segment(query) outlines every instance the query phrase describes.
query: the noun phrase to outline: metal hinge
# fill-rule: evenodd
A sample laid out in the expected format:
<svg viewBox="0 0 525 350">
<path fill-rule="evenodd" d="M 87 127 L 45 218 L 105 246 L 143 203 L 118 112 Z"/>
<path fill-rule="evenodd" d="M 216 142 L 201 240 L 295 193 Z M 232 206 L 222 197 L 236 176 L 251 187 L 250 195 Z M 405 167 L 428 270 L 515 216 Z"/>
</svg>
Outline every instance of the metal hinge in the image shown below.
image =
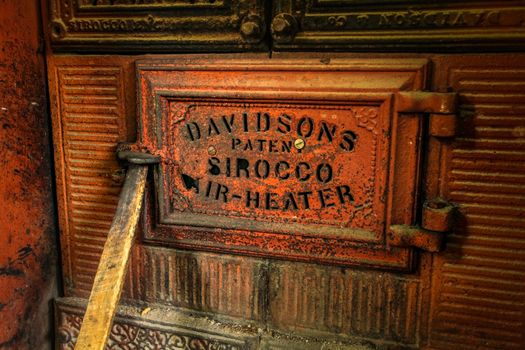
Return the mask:
<svg viewBox="0 0 525 350">
<path fill-rule="evenodd" d="M 447 93 L 431 92 L 414 91 L 410 92 L 398 92 L 396 97 L 397 105 L 397 111 L 400 113 L 427 113 L 429 116 L 429 135 L 442 138 L 453 137 L 456 133 L 456 114 L 458 102 L 458 98 L 457 93 Z"/>
<path fill-rule="evenodd" d="M 401 224 L 394 224 L 390 226 L 387 237 L 389 246 L 400 247 L 413 247 L 432 252 L 439 252 L 443 247 L 444 235 L 451 230 L 454 210 L 454 206 L 442 199 L 436 199 L 424 202 L 422 213 L 422 222 L 420 226 Z M 429 125 L 428 132 L 429 136 L 439 138 L 448 138 L 456 136 L 456 114 L 458 103 L 458 93 L 446 93 L 414 91 L 412 92 L 399 92 L 396 96 L 396 109 L 398 113 L 415 113 L 429 115 Z"/>
<path fill-rule="evenodd" d="M 445 234 L 451 231 L 454 218 L 455 207 L 452 204 L 440 199 L 424 202 L 423 209 L 422 222 L 421 226 L 399 225 L 391 225 L 388 235 L 388 245 L 398 247 L 415 247 L 430 252 L 438 252 L 442 250 L 443 246 L 443 242 Z"/>
</svg>

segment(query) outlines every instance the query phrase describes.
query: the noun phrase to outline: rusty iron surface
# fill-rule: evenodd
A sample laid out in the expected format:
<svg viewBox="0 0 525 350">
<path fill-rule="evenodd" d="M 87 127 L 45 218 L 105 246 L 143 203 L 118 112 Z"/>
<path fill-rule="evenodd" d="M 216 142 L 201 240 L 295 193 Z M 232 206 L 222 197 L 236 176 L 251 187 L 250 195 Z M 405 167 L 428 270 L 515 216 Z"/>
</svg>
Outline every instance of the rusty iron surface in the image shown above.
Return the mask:
<svg viewBox="0 0 525 350">
<path fill-rule="evenodd" d="M 417 260 L 417 271 L 407 274 L 360 268 L 337 267 L 234 255 L 222 249 L 220 253 L 209 253 L 185 248 L 173 249 L 171 243 L 158 240 L 154 244 L 140 240 L 134 250 L 123 296 L 128 304 L 148 306 L 159 305 L 165 309 L 177 308 L 239 325 L 248 323 L 292 336 L 345 339 L 362 339 L 394 348 L 447 349 L 519 350 L 525 347 L 522 329 L 525 319 L 523 221 L 523 158 L 522 141 L 524 96 L 523 55 L 448 55 L 427 57 L 433 61 L 433 90 L 442 92 L 455 91 L 459 93 L 460 114 L 455 127 L 456 140 L 440 135 L 431 136 L 425 140 L 424 198 L 446 198 L 458 206 L 459 220 L 447 239 L 445 251 L 437 254 L 421 253 Z M 67 295 L 85 296 L 89 291 L 106 233 L 111 223 L 122 178 L 115 152 L 119 141 L 135 141 L 133 63 L 141 57 L 73 56 L 52 56 L 49 65 L 52 88 L 52 101 L 59 187 L 60 215 L 64 242 L 70 244 L 62 252 Z M 327 63 L 338 54 L 326 54 L 318 59 Z M 205 242 L 210 238 L 204 231 L 199 237 Z M 147 205 L 155 205 L 155 199 L 151 198 Z M 371 63 L 378 56 L 365 58 Z"/>
<path fill-rule="evenodd" d="M 75 348 L 77 350 L 100 350 L 104 349 L 111 329 L 113 320 L 120 298 L 126 275 L 128 263 L 135 237 L 140 214 L 148 171 L 148 165 L 135 165 L 131 164 L 126 171 L 126 177 L 120 194 L 117 208 L 100 260 L 82 325 Z"/>
<path fill-rule="evenodd" d="M 355 51 L 405 51 L 427 52 L 452 51 L 471 52 L 477 50 L 502 51 L 523 50 L 525 35 L 525 7 L 522 1 L 508 0 L 488 1 L 460 1 L 448 0 L 437 3 L 420 1 L 400 1 L 378 0 L 363 1 L 275 0 L 272 9 L 271 34 L 273 39 L 272 47 L 278 50 L 332 50 Z"/>
<path fill-rule="evenodd" d="M 425 191 L 432 197 L 446 198 L 458 206 L 459 215 L 452 234 L 447 237 L 447 247 L 443 254 L 436 255 L 433 262 L 428 337 L 429 347 L 439 349 L 462 348 L 493 349 L 525 349 L 525 334 L 522 329 L 525 322 L 525 202 L 525 132 L 525 68 L 523 55 L 474 55 L 466 57 L 436 57 L 434 90 L 458 92 L 460 111 L 455 139 L 447 143 L 430 141 L 429 148 L 428 174 L 442 174 L 428 177 Z"/>
<path fill-rule="evenodd" d="M 136 52 L 167 51 L 171 52 L 178 51 L 192 52 L 199 51 L 257 51 L 267 49 L 267 44 L 263 39 L 266 33 L 264 0 L 200 0 L 166 1 L 106 0 L 51 0 L 47 2 L 49 15 L 47 32 L 53 49 L 59 51 Z"/>
<path fill-rule="evenodd" d="M 56 188 L 58 200 L 59 220 L 64 291 L 67 296 L 88 296 L 96 270 L 98 261 L 117 206 L 118 198 L 124 178 L 124 170 L 117 160 L 116 151 L 118 142 L 132 140 L 135 121 L 133 114 L 135 96 L 124 91 L 134 91 L 132 64 L 130 59 L 125 57 L 113 57 L 83 58 L 66 56 L 62 59 L 56 58 L 62 63 L 57 66 L 53 57 L 48 57 L 48 68 L 54 141 L 57 145 L 54 152 L 56 168 Z"/>
<path fill-rule="evenodd" d="M 357 264 L 409 269 L 408 252 L 384 246 L 385 228 L 393 224 L 413 224 L 411 213 L 417 202 L 418 160 L 421 117 L 400 115 L 394 109 L 395 91 L 423 89 L 426 60 L 384 60 L 380 61 L 334 60 L 328 63 L 305 59 L 289 60 L 209 59 L 155 60 L 138 63 L 140 111 L 138 148 L 162 159 L 157 173 L 156 210 L 151 206 L 146 221 L 151 224 L 144 233 L 148 240 L 201 249 L 335 263 L 344 265 Z"/>
<path fill-rule="evenodd" d="M 210 0 L 167 1 L 105 0 L 49 0 L 48 5 L 48 36 L 55 50 L 103 52 L 148 52 L 243 51 L 264 50 L 270 47 L 279 50 L 410 51 L 423 51 L 522 50 L 525 33 L 522 23 L 525 19 L 525 6 L 519 0 L 481 1 L 442 1 L 438 4 L 428 4 L 424 2 L 376 0 L 361 2 L 350 1 L 284 0 L 265 1 L 259 0 L 232 0 L 228 1 Z M 271 20 L 266 24 L 266 15 L 271 12 Z"/>
<path fill-rule="evenodd" d="M 258 341 L 257 336 L 253 331 L 247 335 L 234 329 L 228 329 L 208 320 L 177 314 L 171 310 L 159 310 L 125 307 L 118 311 L 113 325 L 111 329 L 105 349 L 143 349 L 176 350 L 180 349 L 187 350 L 250 350 L 255 349 L 255 345 Z M 72 298 L 61 298 L 56 303 L 57 341 L 57 349 L 64 350 L 74 350 L 79 339 L 79 333 L 82 323 L 82 319 L 86 306 L 83 300 Z M 167 325 L 167 320 L 172 321 Z"/>
<path fill-rule="evenodd" d="M 0 349 L 51 349 L 52 332 L 50 299 L 56 294 L 56 235 L 54 217 L 50 149 L 46 94 L 45 69 L 41 46 L 41 38 L 39 30 L 39 7 L 37 1 L 9 2 L 1 3 L 0 20 L 0 147 L 2 176 L 0 180 L 0 206 L 2 213 L 0 220 Z"/>
</svg>

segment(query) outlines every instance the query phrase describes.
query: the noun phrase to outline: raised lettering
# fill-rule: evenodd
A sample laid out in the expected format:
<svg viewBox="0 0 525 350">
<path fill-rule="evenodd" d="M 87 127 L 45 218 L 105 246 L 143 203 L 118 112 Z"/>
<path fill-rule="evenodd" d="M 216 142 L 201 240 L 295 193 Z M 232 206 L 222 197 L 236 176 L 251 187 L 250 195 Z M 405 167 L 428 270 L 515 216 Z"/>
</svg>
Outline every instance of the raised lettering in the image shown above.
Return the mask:
<svg viewBox="0 0 525 350">
<path fill-rule="evenodd" d="M 309 117 L 302 117 L 299 121 L 297 127 L 297 131 L 298 135 L 303 136 L 301 137 L 307 138 L 311 136 L 313 132 L 314 126 L 313 120 Z"/>
<path fill-rule="evenodd" d="M 316 173 L 316 177 L 318 181 L 325 184 L 331 181 L 333 177 L 333 171 L 331 166 L 327 163 L 322 163 L 317 166 Z"/>
<path fill-rule="evenodd" d="M 310 178 L 311 174 L 311 173 L 305 171 L 307 171 L 311 169 L 311 168 L 309 164 L 304 162 L 299 162 L 296 167 L 295 171 L 296 177 L 299 181 L 306 181 Z M 303 172 L 303 168 L 305 169 Z"/>
<path fill-rule="evenodd" d="M 196 193 L 199 193 L 199 180 L 197 179 L 195 179 L 190 176 L 185 174 L 181 174 L 182 179 L 185 187 L 187 190 L 192 190 L 190 189 L 194 188 Z"/>
<path fill-rule="evenodd" d="M 186 128 L 188 132 L 188 135 L 191 141 L 193 141 L 197 140 L 201 138 L 201 134 L 199 125 L 195 122 L 190 122 L 186 124 Z"/>
<path fill-rule="evenodd" d="M 278 131 L 284 134 L 287 133 L 289 133 L 291 130 L 291 122 L 292 118 L 289 116 L 285 114 L 281 114 L 278 118 L 278 126 L 277 131 Z"/>
<path fill-rule="evenodd" d="M 257 178 L 261 178 L 264 179 L 268 178 L 270 171 L 270 166 L 267 160 L 257 160 L 255 163 L 255 174 Z M 261 163 L 263 166 L 262 165 L 263 170 L 261 172 Z"/>
<path fill-rule="evenodd" d="M 249 165 L 249 161 L 246 159 L 242 158 L 238 158 L 237 161 L 236 172 L 236 176 L 239 178 L 242 171 L 245 174 L 246 178 L 249 178 L 249 171 L 248 169 Z"/>
<path fill-rule="evenodd" d="M 208 172 L 213 175 L 219 175 L 221 171 L 219 166 L 220 162 L 219 158 L 213 157 L 208 160 L 209 167 Z"/>
<path fill-rule="evenodd" d="M 235 115 L 233 114 L 232 113 L 228 122 L 228 120 L 226 116 L 222 116 L 222 120 L 228 132 L 231 133 L 234 122 Z"/>
<path fill-rule="evenodd" d="M 346 185 L 336 186 L 336 190 L 341 205 L 345 205 L 347 198 L 349 203 L 353 203 L 354 199 L 351 193 L 350 192 L 350 187 Z"/>
<path fill-rule="evenodd" d="M 259 208 L 259 199 L 260 197 L 259 192 L 253 192 L 253 194 L 252 193 L 251 191 L 246 191 L 246 207 L 249 208 L 250 208 L 252 202 L 254 203 L 254 207 L 257 208 Z M 253 199 L 252 196 L 252 194 L 253 195 Z"/>
<path fill-rule="evenodd" d="M 342 135 L 342 140 L 340 144 L 339 145 L 340 148 L 346 151 L 353 151 L 355 147 L 355 143 L 357 139 L 357 138 L 356 134 L 352 131 L 344 131 Z"/>
</svg>

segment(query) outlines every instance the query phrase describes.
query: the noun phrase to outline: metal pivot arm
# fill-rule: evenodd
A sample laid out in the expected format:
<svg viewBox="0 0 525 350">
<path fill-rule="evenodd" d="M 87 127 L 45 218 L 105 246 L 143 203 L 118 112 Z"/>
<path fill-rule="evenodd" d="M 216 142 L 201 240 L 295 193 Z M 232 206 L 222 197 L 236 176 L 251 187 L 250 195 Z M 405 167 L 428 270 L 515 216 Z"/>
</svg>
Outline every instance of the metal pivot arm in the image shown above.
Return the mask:
<svg viewBox="0 0 525 350">
<path fill-rule="evenodd" d="M 124 279 L 127 269 L 127 264 L 134 238 L 143 198 L 148 169 L 147 165 L 131 164 L 128 169 L 124 185 L 119 200 L 117 210 L 106 241 L 97 271 L 86 311 L 75 348 L 77 350 L 100 350 L 104 349 L 109 334 L 116 309 L 120 296 Z"/>
</svg>

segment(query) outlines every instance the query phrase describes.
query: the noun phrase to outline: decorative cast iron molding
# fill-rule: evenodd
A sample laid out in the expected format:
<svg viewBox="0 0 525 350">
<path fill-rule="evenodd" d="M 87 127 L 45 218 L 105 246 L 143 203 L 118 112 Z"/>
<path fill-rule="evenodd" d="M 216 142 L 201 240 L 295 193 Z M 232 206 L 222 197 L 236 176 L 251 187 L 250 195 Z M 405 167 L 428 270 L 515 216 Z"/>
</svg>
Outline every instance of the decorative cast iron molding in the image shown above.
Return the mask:
<svg viewBox="0 0 525 350">
<path fill-rule="evenodd" d="M 251 51 L 264 49 L 266 45 L 262 42 L 266 29 L 264 18 L 264 2 L 260 0 L 194 0 L 142 0 L 50 0 L 50 11 L 49 34 L 54 50 L 97 51 L 230 51 Z"/>
<path fill-rule="evenodd" d="M 490 5 L 486 2 L 460 1 L 449 0 L 436 2 L 421 1 L 357 0 L 338 1 L 334 0 L 277 0 L 278 5 L 274 7 L 273 19 L 270 26 L 275 48 L 283 50 L 299 50 L 304 49 L 357 51 L 384 50 L 470 51 L 491 48 L 503 50 L 525 49 L 525 6 L 523 2 L 508 0 L 493 1 Z"/>
<path fill-rule="evenodd" d="M 237 339 L 223 334 L 219 335 L 205 330 L 169 325 L 158 322 L 137 318 L 127 314 L 122 316 L 117 316 L 111 330 L 106 347 L 109 350 L 127 350 L 150 349 L 181 350 L 247 350 L 253 348 L 253 341 L 249 339 Z M 57 348 L 64 350 L 74 350 L 82 321 L 83 308 L 80 304 L 66 300 L 57 302 Z M 71 306 L 71 304 L 78 304 L 78 306 Z"/>
</svg>

